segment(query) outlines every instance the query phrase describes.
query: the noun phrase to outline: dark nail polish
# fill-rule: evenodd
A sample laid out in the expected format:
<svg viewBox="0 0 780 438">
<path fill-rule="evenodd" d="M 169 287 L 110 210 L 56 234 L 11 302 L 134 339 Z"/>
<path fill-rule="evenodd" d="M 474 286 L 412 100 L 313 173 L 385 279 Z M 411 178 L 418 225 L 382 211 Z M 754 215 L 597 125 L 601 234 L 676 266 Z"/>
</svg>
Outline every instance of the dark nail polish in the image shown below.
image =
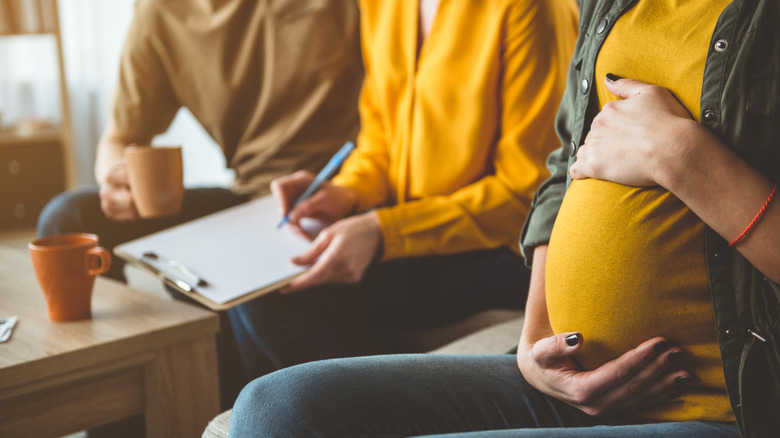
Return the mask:
<svg viewBox="0 0 780 438">
<path fill-rule="evenodd" d="M 670 347 L 670 343 L 669 342 L 664 340 L 660 342 L 653 347 L 654 351 L 658 353 L 661 353 L 665 351 Z"/>
<path fill-rule="evenodd" d="M 689 381 L 689 378 L 685 376 L 679 376 L 675 378 L 674 381 L 678 383 L 685 383 Z"/>
<path fill-rule="evenodd" d="M 565 338 L 566 339 L 566 343 L 570 346 L 576 346 L 579 341 L 579 334 L 573 334 Z"/>
<path fill-rule="evenodd" d="M 683 354 L 681 351 L 674 351 L 669 354 L 668 359 L 669 362 L 676 362 L 680 360 Z"/>
<path fill-rule="evenodd" d="M 614 82 L 620 79 L 622 79 L 621 77 L 611 73 L 607 73 L 606 75 L 606 79 L 611 82 Z"/>
</svg>

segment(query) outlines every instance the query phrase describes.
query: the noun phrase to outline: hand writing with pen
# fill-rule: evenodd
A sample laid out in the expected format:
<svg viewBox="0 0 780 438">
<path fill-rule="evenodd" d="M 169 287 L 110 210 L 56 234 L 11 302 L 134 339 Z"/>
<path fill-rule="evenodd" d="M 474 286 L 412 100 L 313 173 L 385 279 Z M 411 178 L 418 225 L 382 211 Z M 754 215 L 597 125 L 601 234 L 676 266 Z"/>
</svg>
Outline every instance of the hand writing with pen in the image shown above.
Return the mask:
<svg viewBox="0 0 780 438">
<path fill-rule="evenodd" d="M 299 256 L 292 259 L 293 263 L 300 265 L 312 265 L 309 270 L 294 280 L 282 293 L 287 293 L 326 283 L 358 283 L 370 265 L 380 252 L 382 240 L 378 218 L 374 212 L 351 215 L 355 208 L 357 196 L 353 189 L 332 185 L 326 181 L 309 197 L 299 201 L 301 196 L 316 178 L 311 172 L 299 171 L 293 174 L 274 180 L 270 187 L 281 212 L 288 218 L 288 224 L 296 233 L 313 240 L 308 250 Z M 327 225 L 316 237 L 308 234 L 301 224 L 302 218 L 309 218 L 321 221 Z"/>
</svg>

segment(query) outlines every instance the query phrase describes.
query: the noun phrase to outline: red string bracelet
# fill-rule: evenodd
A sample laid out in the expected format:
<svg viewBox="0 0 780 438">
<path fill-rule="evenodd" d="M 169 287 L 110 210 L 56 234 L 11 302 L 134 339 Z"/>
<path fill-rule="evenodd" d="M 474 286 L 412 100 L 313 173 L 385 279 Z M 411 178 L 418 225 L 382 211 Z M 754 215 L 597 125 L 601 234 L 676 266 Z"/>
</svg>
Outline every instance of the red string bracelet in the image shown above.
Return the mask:
<svg viewBox="0 0 780 438">
<path fill-rule="evenodd" d="M 733 246 L 742 240 L 746 235 L 754 226 L 759 219 L 763 214 L 770 203 L 777 188 L 777 184 L 775 184 L 772 190 L 767 199 L 761 208 L 753 219 L 739 236 L 730 243 L 729 242 L 729 247 Z"/>
</svg>

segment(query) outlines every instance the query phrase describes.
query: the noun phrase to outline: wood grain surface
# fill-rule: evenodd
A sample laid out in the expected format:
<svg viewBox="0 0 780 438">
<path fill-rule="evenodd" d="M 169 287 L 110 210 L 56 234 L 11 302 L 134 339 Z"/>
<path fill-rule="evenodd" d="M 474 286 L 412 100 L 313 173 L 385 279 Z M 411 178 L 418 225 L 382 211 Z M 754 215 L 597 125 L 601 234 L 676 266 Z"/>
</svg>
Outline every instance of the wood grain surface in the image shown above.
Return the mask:
<svg viewBox="0 0 780 438">
<path fill-rule="evenodd" d="M 26 250 L 0 244 L 0 317 L 16 315 L 19 321 L 10 340 L 0 345 L 0 423 L 5 437 L 24 436 L 58 436 L 142 413 L 146 416 L 148 437 L 199 436 L 208 421 L 219 412 L 215 335 L 219 328 L 218 315 L 202 308 L 132 289 L 113 280 L 97 278 L 93 294 L 91 319 L 68 322 L 50 322 L 48 318 L 44 300 Z"/>
</svg>

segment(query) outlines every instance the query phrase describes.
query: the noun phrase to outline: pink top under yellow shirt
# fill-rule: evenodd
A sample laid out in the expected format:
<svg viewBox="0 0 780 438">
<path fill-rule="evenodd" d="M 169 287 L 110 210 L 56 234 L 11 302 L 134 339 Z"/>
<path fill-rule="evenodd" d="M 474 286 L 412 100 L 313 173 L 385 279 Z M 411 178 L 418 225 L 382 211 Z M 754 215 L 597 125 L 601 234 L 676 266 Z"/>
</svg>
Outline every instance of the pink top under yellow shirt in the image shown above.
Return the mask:
<svg viewBox="0 0 780 438">
<path fill-rule="evenodd" d="M 548 249 L 545 286 L 550 323 L 555 333 L 579 331 L 583 334 L 583 348 L 575 357 L 584 369 L 594 369 L 655 336 L 664 336 L 687 353 L 682 365 L 695 376 L 679 398 L 636 415 L 636 421 L 735 421 L 727 396 L 717 337 L 706 262 L 704 224 L 683 202 L 661 187 L 631 187 L 605 181 L 587 179 L 574 181 L 567 192 L 556 220 Z M 707 1 L 642 0 L 618 19 L 599 53 L 595 68 L 595 81 L 600 106 L 618 99 L 603 86 L 607 72 L 661 86 L 670 90 L 695 119 L 699 120 L 700 100 L 703 74 L 712 32 L 721 13 L 730 0 Z"/>
<path fill-rule="evenodd" d="M 547 155 L 560 145 L 554 130 L 554 118 L 564 89 L 566 73 L 576 38 L 577 14 L 573 0 L 514 0 L 462 1 L 442 0 L 430 33 L 418 53 L 418 1 L 366 0 L 361 2 L 361 36 L 366 76 L 360 100 L 361 127 L 357 147 L 334 180 L 335 184 L 351 187 L 358 193 L 358 211 L 377 208 L 382 234 L 385 259 L 457 252 L 506 246 L 518 252 L 519 235 L 535 189 L 549 175 L 544 165 Z"/>
</svg>

